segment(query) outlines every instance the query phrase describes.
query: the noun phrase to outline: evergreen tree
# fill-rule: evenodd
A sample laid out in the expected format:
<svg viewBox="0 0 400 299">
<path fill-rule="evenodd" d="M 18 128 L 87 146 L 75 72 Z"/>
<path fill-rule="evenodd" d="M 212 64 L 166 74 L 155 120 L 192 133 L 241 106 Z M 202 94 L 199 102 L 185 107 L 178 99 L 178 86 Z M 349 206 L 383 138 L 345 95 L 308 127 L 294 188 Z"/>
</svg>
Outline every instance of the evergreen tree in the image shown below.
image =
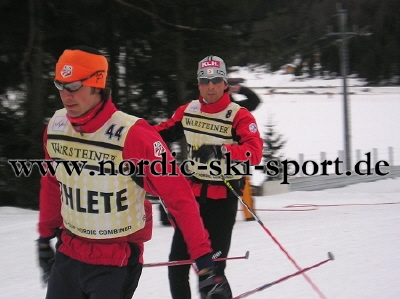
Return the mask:
<svg viewBox="0 0 400 299">
<path fill-rule="evenodd" d="M 286 144 L 286 140 L 283 139 L 283 135 L 279 134 L 275 129 L 275 125 L 270 118 L 266 126 L 266 131 L 263 139 L 264 145 L 263 152 L 264 164 L 267 168 L 268 163 L 274 163 L 273 166 L 278 167 L 279 173 L 275 176 L 268 176 L 266 180 L 280 180 L 282 177 L 282 169 L 280 161 L 283 157 L 280 152 Z"/>
</svg>

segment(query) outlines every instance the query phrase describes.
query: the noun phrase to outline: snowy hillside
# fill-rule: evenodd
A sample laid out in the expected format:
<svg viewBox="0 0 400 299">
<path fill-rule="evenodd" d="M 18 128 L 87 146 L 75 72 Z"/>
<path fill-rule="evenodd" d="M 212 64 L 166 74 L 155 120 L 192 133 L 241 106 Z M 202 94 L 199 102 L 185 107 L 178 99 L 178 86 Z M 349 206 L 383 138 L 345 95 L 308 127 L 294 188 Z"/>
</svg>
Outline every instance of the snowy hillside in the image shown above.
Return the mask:
<svg viewBox="0 0 400 299">
<path fill-rule="evenodd" d="M 260 96 L 262 103 L 253 113 L 257 120 L 261 131 L 265 132 L 265 126 L 269 119 L 276 125 L 276 129 L 287 141 L 282 153 L 285 158 L 298 160 L 299 154 L 304 154 L 304 160 L 311 160 L 321 163 L 321 152 L 326 153 L 326 159 L 335 160 L 339 155 L 339 151 L 344 149 L 344 131 L 343 124 L 344 120 L 342 86 L 342 78 L 330 79 L 318 78 L 298 80 L 292 75 L 278 73 L 266 73 L 263 68 L 250 71 L 243 67 L 229 74 L 230 77 L 246 78 L 244 85 L 254 88 L 255 92 Z M 363 80 L 352 78 L 347 78 L 348 93 L 351 147 L 352 153 L 352 166 L 360 159 L 365 159 L 365 153 L 376 151 L 379 155 L 373 159 L 389 161 L 389 148 L 392 147 L 393 155 L 393 165 L 400 165 L 400 140 L 397 136 L 397 131 L 400 126 L 400 119 L 398 115 L 400 108 L 400 87 L 368 87 Z M 261 180 L 257 176 L 253 183 L 258 186 Z M 239 101 L 242 95 L 235 95 Z M 360 156 L 356 156 L 359 149 Z"/>
</svg>

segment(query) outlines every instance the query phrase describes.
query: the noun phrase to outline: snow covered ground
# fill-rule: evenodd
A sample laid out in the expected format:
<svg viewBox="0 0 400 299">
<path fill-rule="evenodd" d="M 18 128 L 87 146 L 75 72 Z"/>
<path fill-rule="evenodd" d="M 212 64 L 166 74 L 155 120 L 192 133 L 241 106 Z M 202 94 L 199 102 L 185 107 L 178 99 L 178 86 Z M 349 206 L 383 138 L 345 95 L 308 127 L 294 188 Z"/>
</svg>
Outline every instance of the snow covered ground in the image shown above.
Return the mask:
<svg viewBox="0 0 400 299">
<path fill-rule="evenodd" d="M 397 254 L 400 247 L 400 178 L 348 186 L 344 188 L 309 192 L 295 192 L 265 197 L 256 197 L 257 214 L 283 247 L 301 267 L 307 267 L 326 259 L 330 250 L 337 259 L 313 270 L 307 274 L 328 299 L 391 299 L 400 298 L 400 259 Z M 343 122 L 341 86 L 341 79 L 292 81 L 291 75 L 275 75 L 241 69 L 229 76 L 246 78 L 246 85 L 255 89 L 262 99 L 262 103 L 254 113 L 261 130 L 271 116 L 278 132 L 288 141 L 283 151 L 285 157 L 296 159 L 299 153 L 303 153 L 306 159 L 319 161 L 320 152 L 327 152 L 327 159 L 334 159 L 343 147 Z M 37 211 L 0 206 L 0 299 L 28 299 L 44 298 L 45 290 L 41 284 L 35 249 Z M 400 126 L 400 87 L 375 88 L 365 87 L 363 81 L 352 79 L 348 81 L 350 97 L 352 148 L 368 152 L 378 148 L 379 159 L 388 159 L 387 148 L 393 146 L 395 163 L 400 166 L 400 139 L 397 131 Z M 237 218 L 230 255 L 239 256 L 250 250 L 250 258 L 246 260 L 233 260 L 228 263 L 227 273 L 235 295 L 276 280 L 298 270 L 257 222 L 244 222 L 240 211 Z M 249 298 L 300 299 L 321 298 L 301 275 L 249 297 Z M 134 298 L 159 299 L 169 297 L 166 267 L 145 268 L 140 283 Z M 158 209 L 154 208 L 155 222 L 153 239 L 146 244 L 145 263 L 167 261 L 173 228 L 161 226 L 158 217 Z M 199 298 L 196 292 L 196 277 L 192 274 L 191 281 L 195 299 Z M 282 88 L 290 86 L 302 87 L 296 89 Z M 289 207 L 304 204 L 309 206 Z M 271 95 L 272 86 L 275 90 Z"/>
<path fill-rule="evenodd" d="M 331 251 L 335 255 L 336 259 L 310 271 L 307 275 L 325 296 L 330 299 L 375 299 L 379 298 L 392 299 L 400 298 L 400 259 L 398 253 L 400 246 L 400 178 L 353 185 L 343 188 L 309 192 L 295 192 L 265 197 L 256 197 L 257 214 L 271 233 L 301 267 L 307 267 L 327 259 L 327 252 Z M 17 298 L 32 299 L 44 298 L 45 290 L 41 285 L 39 268 L 36 261 L 35 246 L 37 212 L 9 207 L 0 207 L 0 299 L 13 299 Z M 296 271 L 295 267 L 257 222 L 245 222 L 241 211 L 239 211 L 235 227 L 230 256 L 240 256 L 249 250 L 250 254 L 249 260 L 233 260 L 228 262 L 227 273 L 235 295 L 276 280 Z M 272 298 L 277 299 L 302 299 L 321 298 L 301 275 L 248 297 L 256 299 Z M 140 283 L 134 298 L 159 299 L 169 297 L 166 267 L 144 268 Z M 158 220 L 158 209 L 155 210 L 154 238 L 146 244 L 145 263 L 167 261 L 173 228 L 161 226 Z M 191 278 L 192 289 L 196 290 L 196 278 L 193 272 Z M 290 205 L 308 204 L 302 207 L 290 207 Z M 193 298 L 199 299 L 195 291 Z"/>
</svg>

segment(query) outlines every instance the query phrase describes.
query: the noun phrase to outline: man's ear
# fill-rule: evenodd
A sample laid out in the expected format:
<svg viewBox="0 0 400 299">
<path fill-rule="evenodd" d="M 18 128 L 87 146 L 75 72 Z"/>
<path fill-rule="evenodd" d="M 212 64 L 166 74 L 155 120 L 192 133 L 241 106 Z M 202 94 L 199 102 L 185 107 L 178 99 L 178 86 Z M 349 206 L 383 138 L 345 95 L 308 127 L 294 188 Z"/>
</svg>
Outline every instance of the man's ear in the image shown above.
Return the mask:
<svg viewBox="0 0 400 299">
<path fill-rule="evenodd" d="M 228 83 L 224 81 L 225 89 L 224 90 L 225 92 L 229 91 L 229 87 Z"/>
<path fill-rule="evenodd" d="M 91 94 L 99 93 L 97 94 L 99 94 L 101 90 L 101 88 L 91 87 Z"/>
</svg>

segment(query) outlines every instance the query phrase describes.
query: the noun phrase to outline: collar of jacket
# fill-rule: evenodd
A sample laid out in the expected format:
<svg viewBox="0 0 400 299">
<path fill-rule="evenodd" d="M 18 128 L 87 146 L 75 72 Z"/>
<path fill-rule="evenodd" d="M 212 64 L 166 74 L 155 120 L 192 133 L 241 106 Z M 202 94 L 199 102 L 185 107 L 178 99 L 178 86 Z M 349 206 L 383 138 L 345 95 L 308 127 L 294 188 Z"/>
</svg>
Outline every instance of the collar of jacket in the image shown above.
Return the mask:
<svg viewBox="0 0 400 299">
<path fill-rule="evenodd" d="M 200 104 L 201 102 L 201 112 L 208 113 L 217 113 L 223 111 L 231 102 L 229 92 L 225 92 L 221 98 L 217 101 L 215 103 L 209 104 L 205 103 L 203 97 L 200 96 L 199 99 Z"/>
<path fill-rule="evenodd" d="M 118 111 L 117 110 L 111 99 L 111 97 L 109 97 L 103 107 L 97 114 L 96 116 L 85 124 L 81 126 L 73 126 L 74 130 L 78 132 L 85 133 L 92 133 L 96 131 L 101 128 L 108 119 L 110 119 L 114 112 Z"/>
</svg>

